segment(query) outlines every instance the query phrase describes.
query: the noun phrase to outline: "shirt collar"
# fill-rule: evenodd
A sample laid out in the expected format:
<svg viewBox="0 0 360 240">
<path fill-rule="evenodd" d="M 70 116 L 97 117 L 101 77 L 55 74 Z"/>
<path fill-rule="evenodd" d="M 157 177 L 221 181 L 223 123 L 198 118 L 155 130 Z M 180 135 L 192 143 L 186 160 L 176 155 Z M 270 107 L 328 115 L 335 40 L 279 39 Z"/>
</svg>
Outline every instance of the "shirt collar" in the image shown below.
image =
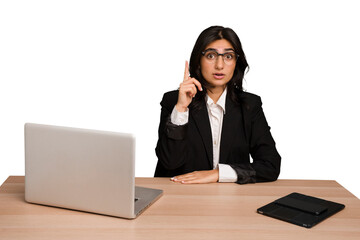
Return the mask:
<svg viewBox="0 0 360 240">
<path fill-rule="evenodd" d="M 226 87 L 223 92 L 219 99 L 218 100 L 216 104 L 217 105 L 221 107 L 223 110 L 225 115 L 225 106 L 227 91 L 227 87 Z M 214 104 L 214 101 L 207 95 L 209 94 L 206 94 L 206 98 L 205 99 L 208 107 L 209 106 L 212 104 Z"/>
</svg>

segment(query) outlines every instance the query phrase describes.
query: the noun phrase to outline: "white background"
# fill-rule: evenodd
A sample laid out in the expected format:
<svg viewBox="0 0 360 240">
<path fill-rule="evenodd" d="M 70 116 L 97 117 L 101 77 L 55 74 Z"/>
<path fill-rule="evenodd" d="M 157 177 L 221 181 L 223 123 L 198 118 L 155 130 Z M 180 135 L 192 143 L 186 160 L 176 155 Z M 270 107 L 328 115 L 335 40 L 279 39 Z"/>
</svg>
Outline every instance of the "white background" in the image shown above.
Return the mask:
<svg viewBox="0 0 360 240">
<path fill-rule="evenodd" d="M 160 115 L 160 101 L 164 92 L 176 89 L 182 80 L 185 60 L 189 58 L 195 41 L 202 30 L 212 25 L 221 25 L 233 28 L 241 39 L 250 67 L 245 86 L 248 91 L 261 96 L 265 113 L 282 158 L 281 179 L 329 179 L 337 181 L 360 198 L 359 173 L 359 88 L 360 36 L 359 32 L 360 14 L 356 1 L 218 1 L 158 1 L 108 1 L 104 0 L 14 1 L 1 0 L 0 8 L 0 183 L 10 175 L 24 175 L 23 124 L 27 122 L 135 133 L 137 137 L 137 153 L 136 176 L 153 176 L 157 160 L 154 149 L 157 141 L 157 131 Z"/>
</svg>

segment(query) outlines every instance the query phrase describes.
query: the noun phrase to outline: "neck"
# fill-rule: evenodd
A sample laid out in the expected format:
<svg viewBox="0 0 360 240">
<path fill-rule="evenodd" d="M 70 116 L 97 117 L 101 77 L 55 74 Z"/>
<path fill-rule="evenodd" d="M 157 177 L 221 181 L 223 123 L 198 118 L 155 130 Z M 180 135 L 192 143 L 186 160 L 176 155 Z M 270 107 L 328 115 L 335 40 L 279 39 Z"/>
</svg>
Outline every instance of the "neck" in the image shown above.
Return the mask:
<svg viewBox="0 0 360 240">
<path fill-rule="evenodd" d="M 215 104 L 216 104 L 220 97 L 224 91 L 226 87 L 226 86 L 222 87 L 215 87 L 207 90 L 207 92 L 208 96 L 212 99 Z"/>
</svg>

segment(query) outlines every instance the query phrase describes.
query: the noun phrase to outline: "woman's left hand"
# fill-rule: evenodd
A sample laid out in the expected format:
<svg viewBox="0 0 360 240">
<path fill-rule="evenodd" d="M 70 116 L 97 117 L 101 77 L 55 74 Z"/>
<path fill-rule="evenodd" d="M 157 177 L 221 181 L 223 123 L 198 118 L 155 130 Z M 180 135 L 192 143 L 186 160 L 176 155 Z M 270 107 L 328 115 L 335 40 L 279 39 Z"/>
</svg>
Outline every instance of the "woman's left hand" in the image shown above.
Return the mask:
<svg viewBox="0 0 360 240">
<path fill-rule="evenodd" d="M 204 183 L 210 183 L 217 182 L 219 178 L 219 170 L 217 169 L 213 169 L 215 170 L 196 171 L 189 173 L 173 177 L 173 178 L 170 179 L 175 182 L 179 182 L 185 184 Z"/>
</svg>

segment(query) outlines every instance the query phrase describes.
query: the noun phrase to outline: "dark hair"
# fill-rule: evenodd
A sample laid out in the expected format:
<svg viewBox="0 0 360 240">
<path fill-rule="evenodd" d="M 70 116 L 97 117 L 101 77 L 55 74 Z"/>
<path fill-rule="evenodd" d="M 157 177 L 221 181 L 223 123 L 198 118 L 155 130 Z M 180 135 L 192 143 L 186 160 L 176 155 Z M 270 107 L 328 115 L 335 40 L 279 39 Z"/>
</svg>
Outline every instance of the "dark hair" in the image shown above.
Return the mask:
<svg viewBox="0 0 360 240">
<path fill-rule="evenodd" d="M 202 58 L 202 53 L 209 44 L 217 40 L 224 39 L 230 42 L 233 47 L 235 51 L 239 56 L 237 60 L 233 76 L 231 80 L 227 84 L 228 93 L 231 100 L 238 104 L 240 103 L 238 97 L 239 93 L 243 91 L 242 84 L 245 72 L 248 67 L 245 55 L 242 48 L 242 45 L 239 38 L 235 32 L 231 28 L 227 28 L 220 26 L 211 26 L 203 31 L 199 36 L 194 46 L 190 59 L 189 68 L 190 76 L 197 79 L 201 83 L 203 90 L 198 92 L 192 102 L 193 107 L 197 108 L 201 106 L 201 102 L 205 97 L 209 84 L 204 78 L 201 73 L 200 62 L 201 56 Z"/>
</svg>

